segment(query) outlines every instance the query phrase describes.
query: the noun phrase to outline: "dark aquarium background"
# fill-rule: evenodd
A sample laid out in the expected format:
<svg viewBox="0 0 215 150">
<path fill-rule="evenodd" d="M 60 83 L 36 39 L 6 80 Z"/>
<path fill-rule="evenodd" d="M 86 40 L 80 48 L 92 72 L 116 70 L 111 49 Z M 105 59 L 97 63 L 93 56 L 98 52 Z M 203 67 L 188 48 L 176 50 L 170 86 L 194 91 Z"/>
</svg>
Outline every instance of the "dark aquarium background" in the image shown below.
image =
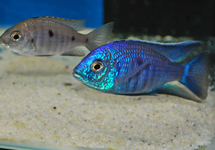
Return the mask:
<svg viewBox="0 0 215 150">
<path fill-rule="evenodd" d="M 215 36 L 215 22 L 214 18 L 215 14 L 215 0 L 195 0 L 197 1 L 189 0 L 175 0 L 171 1 L 167 0 L 158 1 L 146 0 L 104 0 L 104 13 L 105 22 L 114 21 L 115 23 L 115 32 L 121 33 L 140 34 L 160 35 L 163 36 L 167 35 L 178 36 L 192 36 L 201 38 L 209 36 Z"/>
</svg>

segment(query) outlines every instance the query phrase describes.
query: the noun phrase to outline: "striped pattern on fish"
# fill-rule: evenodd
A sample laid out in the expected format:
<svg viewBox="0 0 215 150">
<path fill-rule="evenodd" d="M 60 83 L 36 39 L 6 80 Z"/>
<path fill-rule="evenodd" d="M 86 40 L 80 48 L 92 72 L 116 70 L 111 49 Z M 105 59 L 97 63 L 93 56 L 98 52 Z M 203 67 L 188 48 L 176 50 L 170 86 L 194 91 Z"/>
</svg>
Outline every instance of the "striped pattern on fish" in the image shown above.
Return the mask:
<svg viewBox="0 0 215 150">
<path fill-rule="evenodd" d="M 0 43 L 6 47 L 14 52 L 25 55 L 54 55 L 59 54 L 66 55 L 83 56 L 85 52 L 79 51 L 73 51 L 74 48 L 78 46 L 86 46 L 90 51 L 101 45 L 105 44 L 110 33 L 111 33 L 113 26 L 112 22 L 104 25 L 88 34 L 87 35 L 79 33 L 77 30 L 83 29 L 83 23 L 86 21 L 80 20 L 75 21 L 64 19 L 60 19 L 53 17 L 35 17 L 37 18 L 32 18 L 21 22 L 17 24 L 5 31 L 0 38 Z"/>
<path fill-rule="evenodd" d="M 208 54 L 205 52 L 201 54 L 189 62 L 184 62 L 191 52 L 204 46 L 203 42 L 199 41 L 189 41 L 178 43 L 159 43 L 146 41 L 130 40 L 118 40 L 99 47 L 88 54 L 74 69 L 73 76 L 91 88 L 108 93 L 126 95 L 163 94 L 170 94 L 200 102 L 207 98 L 208 80 Z"/>
</svg>

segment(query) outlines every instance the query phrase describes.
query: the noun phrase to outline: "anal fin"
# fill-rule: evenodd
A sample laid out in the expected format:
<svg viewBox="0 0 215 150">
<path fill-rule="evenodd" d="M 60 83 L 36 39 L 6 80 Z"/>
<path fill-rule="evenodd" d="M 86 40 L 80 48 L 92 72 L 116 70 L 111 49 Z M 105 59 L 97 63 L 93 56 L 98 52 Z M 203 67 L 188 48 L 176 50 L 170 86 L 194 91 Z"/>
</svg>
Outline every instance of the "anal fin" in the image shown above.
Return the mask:
<svg viewBox="0 0 215 150">
<path fill-rule="evenodd" d="M 178 96 L 184 98 L 198 102 L 203 102 L 204 100 L 200 98 L 191 91 L 185 86 L 179 82 L 177 81 L 172 81 L 170 82 L 169 82 L 165 84 L 161 87 L 158 88 L 151 91 L 149 92 L 151 93 L 166 94 Z"/>
</svg>

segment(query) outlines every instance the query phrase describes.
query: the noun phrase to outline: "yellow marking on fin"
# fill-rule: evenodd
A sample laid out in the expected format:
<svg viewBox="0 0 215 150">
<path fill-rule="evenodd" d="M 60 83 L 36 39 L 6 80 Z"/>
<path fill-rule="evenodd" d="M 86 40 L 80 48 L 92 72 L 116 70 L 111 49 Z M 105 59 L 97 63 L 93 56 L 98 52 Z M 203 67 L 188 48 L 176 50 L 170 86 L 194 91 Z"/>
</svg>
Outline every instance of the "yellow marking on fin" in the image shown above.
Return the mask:
<svg viewBox="0 0 215 150">
<path fill-rule="evenodd" d="M 49 18 L 63 20 L 71 21 L 75 22 L 73 21 L 77 21 L 79 20 L 74 20 L 62 18 L 58 17 L 48 16 L 42 16 L 44 17 L 41 16 L 37 18 Z"/>
</svg>

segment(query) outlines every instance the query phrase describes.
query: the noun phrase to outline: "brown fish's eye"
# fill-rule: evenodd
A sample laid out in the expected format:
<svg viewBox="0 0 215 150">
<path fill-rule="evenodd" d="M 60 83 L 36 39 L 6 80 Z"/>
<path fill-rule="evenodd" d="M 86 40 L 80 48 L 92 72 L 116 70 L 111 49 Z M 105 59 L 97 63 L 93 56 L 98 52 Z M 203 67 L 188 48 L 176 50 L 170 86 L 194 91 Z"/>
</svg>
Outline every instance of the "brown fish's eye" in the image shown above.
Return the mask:
<svg viewBox="0 0 215 150">
<path fill-rule="evenodd" d="M 99 61 L 94 61 L 91 66 L 91 70 L 94 71 L 98 71 L 102 69 L 103 67 L 103 62 Z"/>
<path fill-rule="evenodd" d="M 18 31 L 16 31 L 12 33 L 11 36 L 12 40 L 15 41 L 20 41 L 22 37 L 21 33 Z"/>
</svg>

